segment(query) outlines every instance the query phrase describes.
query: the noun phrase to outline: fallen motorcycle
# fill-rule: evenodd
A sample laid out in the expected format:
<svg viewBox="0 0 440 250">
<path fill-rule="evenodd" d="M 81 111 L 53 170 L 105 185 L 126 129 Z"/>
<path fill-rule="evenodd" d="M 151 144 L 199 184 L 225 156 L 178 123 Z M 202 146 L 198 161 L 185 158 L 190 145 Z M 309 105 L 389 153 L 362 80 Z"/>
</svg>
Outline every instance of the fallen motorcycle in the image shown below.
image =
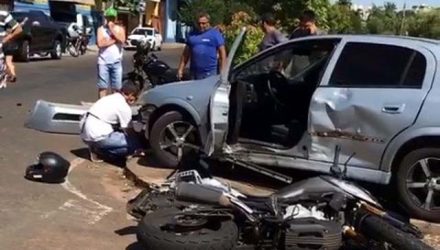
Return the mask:
<svg viewBox="0 0 440 250">
<path fill-rule="evenodd" d="M 173 69 L 167 64 L 163 61 L 158 59 L 158 58 L 154 53 L 150 53 L 151 47 L 150 43 L 146 41 L 142 41 L 137 44 L 135 53 L 133 56 L 133 70 L 123 75 L 123 81 L 131 81 L 137 85 L 140 89 L 147 90 L 158 85 L 162 85 L 168 83 L 179 81 L 177 77 L 177 69 Z M 181 80 L 189 79 L 187 72 Z"/>
<path fill-rule="evenodd" d="M 142 208 L 145 213 L 138 226 L 138 239 L 148 249 L 292 249 L 398 249 L 408 250 L 421 249 L 432 249 L 420 240 L 422 233 L 414 226 L 401 220 L 385 211 L 376 199 L 367 191 L 351 182 L 344 180 L 347 161 L 344 169 L 340 169 L 338 164 L 339 146 L 335 152 L 335 159 L 331 169 L 334 176 L 322 176 L 306 179 L 288 186 L 267 197 L 254 197 L 244 195 L 226 186 L 200 178 L 196 171 L 182 172 L 166 192 L 159 191 L 138 196 L 130 205 L 131 213 L 136 215 L 134 207 Z"/>
</svg>

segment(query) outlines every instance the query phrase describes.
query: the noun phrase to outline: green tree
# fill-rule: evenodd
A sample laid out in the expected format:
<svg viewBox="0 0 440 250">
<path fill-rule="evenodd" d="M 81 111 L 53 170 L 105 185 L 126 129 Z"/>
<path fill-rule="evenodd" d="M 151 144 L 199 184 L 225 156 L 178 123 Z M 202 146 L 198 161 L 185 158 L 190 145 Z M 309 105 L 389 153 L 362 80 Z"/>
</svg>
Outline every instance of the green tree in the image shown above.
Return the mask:
<svg viewBox="0 0 440 250">
<path fill-rule="evenodd" d="M 211 18 L 211 25 L 227 24 L 229 23 L 233 14 L 240 11 L 244 11 L 248 13 L 253 14 L 253 9 L 243 1 L 223 0 L 185 0 L 183 7 L 179 11 L 179 17 L 182 22 L 190 26 L 193 25 L 197 16 L 201 12 L 205 12 L 209 14 Z"/>
<path fill-rule="evenodd" d="M 415 13 L 415 14 L 408 17 L 406 28 L 407 26 L 408 35 L 418 37 L 424 37 L 429 38 L 440 39 L 440 10 L 432 10 L 431 11 Z"/>
<path fill-rule="evenodd" d="M 329 12 L 329 29 L 330 33 L 346 33 L 344 34 L 363 33 L 362 20 L 360 14 L 356 11 L 351 9 L 351 5 L 352 5 L 350 0 L 339 0 L 336 4 L 332 5 Z"/>
</svg>

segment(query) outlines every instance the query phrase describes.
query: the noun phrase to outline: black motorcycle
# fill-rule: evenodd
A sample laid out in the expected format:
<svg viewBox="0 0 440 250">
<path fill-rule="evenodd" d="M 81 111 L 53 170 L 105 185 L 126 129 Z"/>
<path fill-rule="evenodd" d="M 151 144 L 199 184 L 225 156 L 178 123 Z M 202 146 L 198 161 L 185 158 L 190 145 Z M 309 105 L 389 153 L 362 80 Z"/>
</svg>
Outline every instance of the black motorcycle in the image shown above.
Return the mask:
<svg viewBox="0 0 440 250">
<path fill-rule="evenodd" d="M 166 63 L 158 58 L 154 53 L 150 53 L 151 48 L 151 44 L 146 41 L 144 42 L 139 42 L 136 47 L 136 51 L 133 57 L 133 70 L 123 76 L 123 81 L 131 81 L 137 85 L 141 89 L 147 90 L 158 85 L 162 85 L 168 83 L 175 82 L 181 80 L 189 79 L 187 72 L 182 79 L 178 79 L 177 74 L 177 69 L 173 69 Z"/>
<path fill-rule="evenodd" d="M 73 30 L 69 32 L 67 36 L 67 40 L 66 49 L 69 53 L 70 55 L 74 57 L 78 57 L 79 55 L 83 55 L 86 53 L 89 40 L 90 36 L 83 33 L 77 25 L 72 25 L 72 27 L 68 27 Z"/>
<path fill-rule="evenodd" d="M 141 210 L 145 212 L 138 226 L 137 239 L 148 249 L 253 249 L 401 249 L 405 250 L 424 249 L 432 249 L 420 240 L 422 233 L 414 226 L 385 211 L 376 199 L 367 191 L 351 182 L 341 179 L 345 171 L 341 170 L 338 163 L 339 148 L 337 148 L 332 169 L 333 176 L 322 176 L 310 178 L 288 186 L 267 197 L 253 197 L 244 195 L 224 186 L 206 183 L 196 175 L 188 180 L 189 174 L 184 174 L 185 181 L 177 180 L 168 192 L 141 193 L 129 206 L 129 212 L 136 215 Z"/>
</svg>

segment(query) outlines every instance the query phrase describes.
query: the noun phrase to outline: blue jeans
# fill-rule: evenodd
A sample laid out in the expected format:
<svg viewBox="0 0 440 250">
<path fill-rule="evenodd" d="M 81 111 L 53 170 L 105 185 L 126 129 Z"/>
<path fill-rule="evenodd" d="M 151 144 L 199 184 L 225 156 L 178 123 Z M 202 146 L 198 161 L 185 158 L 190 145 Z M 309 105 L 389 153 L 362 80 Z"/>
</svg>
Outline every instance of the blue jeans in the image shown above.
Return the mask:
<svg viewBox="0 0 440 250">
<path fill-rule="evenodd" d="M 127 135 L 124 133 L 119 131 L 115 131 L 108 135 L 105 139 L 95 142 L 85 142 L 90 146 L 96 149 L 100 154 L 113 156 L 114 157 L 125 157 L 133 154 L 136 150 L 141 148 L 141 144 L 136 136 L 131 135 Z"/>
<path fill-rule="evenodd" d="M 213 70 L 211 71 L 205 72 L 201 72 L 191 71 L 191 75 L 192 79 L 197 80 L 204 79 L 211 76 L 219 74 L 217 72 L 217 70 Z"/>
<path fill-rule="evenodd" d="M 98 81 L 97 85 L 99 89 L 106 89 L 110 88 L 116 90 L 120 90 L 122 86 L 122 71 L 123 71 L 121 62 L 115 62 L 117 63 L 107 64 L 98 64 Z"/>
</svg>

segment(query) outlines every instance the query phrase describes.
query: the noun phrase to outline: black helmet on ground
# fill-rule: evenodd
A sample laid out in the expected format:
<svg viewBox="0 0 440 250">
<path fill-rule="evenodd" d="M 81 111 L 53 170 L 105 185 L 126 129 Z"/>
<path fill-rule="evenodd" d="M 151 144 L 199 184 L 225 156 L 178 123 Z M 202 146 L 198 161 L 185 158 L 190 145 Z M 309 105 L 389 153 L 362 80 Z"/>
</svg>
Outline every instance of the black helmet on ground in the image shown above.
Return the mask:
<svg viewBox="0 0 440 250">
<path fill-rule="evenodd" d="M 61 156 L 56 153 L 52 152 L 44 152 L 39 155 L 37 159 L 37 163 L 30 166 L 26 168 L 25 178 L 30 180 L 42 182 L 53 183 L 59 183 L 64 182 L 65 177 L 67 176 L 70 165 L 69 161 L 68 161 Z"/>
</svg>

